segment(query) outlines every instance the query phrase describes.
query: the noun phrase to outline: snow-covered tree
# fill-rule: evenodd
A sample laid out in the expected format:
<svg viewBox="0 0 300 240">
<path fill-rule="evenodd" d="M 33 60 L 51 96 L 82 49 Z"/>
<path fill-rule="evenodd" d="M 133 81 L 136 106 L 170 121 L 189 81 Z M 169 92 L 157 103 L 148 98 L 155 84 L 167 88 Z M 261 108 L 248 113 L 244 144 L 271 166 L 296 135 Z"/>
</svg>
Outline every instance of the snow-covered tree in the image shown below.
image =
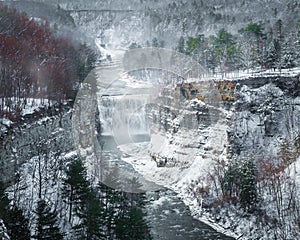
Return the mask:
<svg viewBox="0 0 300 240">
<path fill-rule="evenodd" d="M 298 56 L 297 51 L 297 47 L 295 43 L 292 39 L 285 41 L 282 46 L 282 50 L 281 55 L 280 64 L 282 67 L 283 68 L 292 68 L 296 66 L 296 64 Z"/>
<path fill-rule="evenodd" d="M 241 205 L 246 209 L 250 210 L 254 206 L 257 204 L 258 198 L 256 182 L 256 168 L 252 160 L 248 159 L 246 159 L 242 164 L 238 171 L 240 179 L 239 186 L 240 191 L 239 198 Z"/>
<path fill-rule="evenodd" d="M 256 168 L 252 160 L 248 159 L 245 159 L 240 162 L 238 162 L 235 160 L 229 165 L 227 170 L 224 175 L 222 182 L 222 190 L 225 198 L 229 198 L 229 199 L 233 198 L 237 199 L 244 208 L 248 210 L 252 209 L 253 206 L 255 206 L 258 200 L 257 188 L 256 179 Z"/>
</svg>

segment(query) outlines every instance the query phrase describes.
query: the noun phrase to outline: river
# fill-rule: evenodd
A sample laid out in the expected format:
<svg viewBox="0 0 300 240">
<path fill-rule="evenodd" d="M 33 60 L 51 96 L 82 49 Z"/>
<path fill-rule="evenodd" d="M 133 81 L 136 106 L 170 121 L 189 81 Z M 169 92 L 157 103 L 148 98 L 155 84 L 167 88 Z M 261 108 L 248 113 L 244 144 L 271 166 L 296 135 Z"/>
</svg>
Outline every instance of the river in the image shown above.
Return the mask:
<svg viewBox="0 0 300 240">
<path fill-rule="evenodd" d="M 102 157 L 111 164 L 118 167 L 118 177 L 122 179 L 136 177 L 147 191 L 146 195 L 148 200 L 146 205 L 147 219 L 151 228 L 151 232 L 153 239 L 157 240 L 170 239 L 174 240 L 189 239 L 194 240 L 209 239 L 213 240 L 220 239 L 226 240 L 235 239 L 218 232 L 206 224 L 192 217 L 189 209 L 177 195 L 174 191 L 157 185 L 155 183 L 148 181 L 140 174 L 136 171 L 130 163 L 123 161 L 124 157 L 124 153 L 118 147 L 127 143 L 138 142 L 150 142 L 150 137 L 145 120 L 145 113 L 142 109 L 153 89 L 146 84 L 137 87 L 130 84 L 125 80 L 118 80 L 118 73 L 123 70 L 123 64 L 122 59 L 124 52 L 120 51 L 113 51 L 110 61 L 100 65 L 96 68 L 98 92 L 98 104 L 103 134 L 101 138 L 103 145 Z M 161 189 L 157 191 L 148 191 L 153 188 L 154 190 Z M 138 161 L 138 155 L 136 160 Z"/>
<path fill-rule="evenodd" d="M 151 234 L 154 240 L 183 240 L 181 239 L 190 240 L 218 240 L 216 239 L 225 240 L 235 239 L 225 235 L 215 230 L 206 224 L 192 217 L 190 210 L 177 195 L 173 190 L 163 188 L 158 191 L 148 191 L 146 194 L 147 198 L 146 207 L 147 217 L 151 230 Z M 126 174 L 126 176 L 120 176 L 121 178 L 133 176 L 138 177 L 139 180 L 144 186 L 148 184 L 151 185 L 148 181 L 143 178 L 143 176 L 136 172 L 130 164 L 122 160 L 121 161 L 122 152 L 118 149 L 113 137 L 111 136 L 105 136 L 101 138 L 104 142 L 103 156 L 110 159 L 110 162 L 115 163 L 121 169 L 120 174 Z M 142 141 L 147 140 L 147 135 L 143 139 L 141 136 L 138 140 Z"/>
</svg>

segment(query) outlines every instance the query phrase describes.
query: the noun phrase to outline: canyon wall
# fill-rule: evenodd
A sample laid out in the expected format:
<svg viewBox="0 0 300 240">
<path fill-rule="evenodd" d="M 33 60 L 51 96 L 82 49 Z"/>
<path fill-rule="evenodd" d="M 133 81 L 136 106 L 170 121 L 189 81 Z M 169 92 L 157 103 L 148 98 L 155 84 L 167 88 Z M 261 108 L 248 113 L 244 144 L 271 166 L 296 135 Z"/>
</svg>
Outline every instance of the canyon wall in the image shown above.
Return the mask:
<svg viewBox="0 0 300 240">
<path fill-rule="evenodd" d="M 15 177 L 17 177 L 18 170 L 21 164 L 26 162 L 31 158 L 35 156 L 43 156 L 47 154 L 51 151 L 59 154 L 60 153 L 70 151 L 73 147 L 71 116 L 72 112 L 70 106 L 62 106 L 58 109 L 53 107 L 46 110 L 45 109 L 38 113 L 27 115 L 19 122 L 13 124 L 9 127 L 3 125 L 0 137 L 1 144 L 0 145 L 0 180 L 6 183 L 14 182 Z"/>
<path fill-rule="evenodd" d="M 192 166 L 194 161 L 201 161 L 211 165 L 211 160 L 222 157 L 227 159 L 251 157 L 257 160 L 263 157 L 275 157 L 278 153 L 285 140 L 294 140 L 300 130 L 300 93 L 299 88 L 300 80 L 299 76 L 288 77 L 279 76 L 255 77 L 234 80 L 214 80 L 206 82 L 194 82 L 177 84 L 173 91 L 164 90 L 158 102 L 149 106 L 149 120 L 151 124 L 152 143 L 150 150 L 160 166 Z M 164 147 L 156 146 L 155 141 L 164 138 L 166 143 Z"/>
</svg>

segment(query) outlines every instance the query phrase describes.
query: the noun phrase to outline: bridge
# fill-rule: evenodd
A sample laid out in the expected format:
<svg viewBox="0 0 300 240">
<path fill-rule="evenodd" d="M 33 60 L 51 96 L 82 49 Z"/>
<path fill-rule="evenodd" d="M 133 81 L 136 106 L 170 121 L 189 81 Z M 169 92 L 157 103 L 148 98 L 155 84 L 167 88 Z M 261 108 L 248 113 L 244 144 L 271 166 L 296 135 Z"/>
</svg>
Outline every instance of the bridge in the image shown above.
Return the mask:
<svg viewBox="0 0 300 240">
<path fill-rule="evenodd" d="M 133 10 L 127 9 L 129 10 L 112 9 L 67 9 L 69 10 L 64 10 L 70 13 L 79 13 L 86 12 L 103 13 L 107 12 L 116 13 L 124 13 L 137 12 L 137 10 Z"/>
</svg>

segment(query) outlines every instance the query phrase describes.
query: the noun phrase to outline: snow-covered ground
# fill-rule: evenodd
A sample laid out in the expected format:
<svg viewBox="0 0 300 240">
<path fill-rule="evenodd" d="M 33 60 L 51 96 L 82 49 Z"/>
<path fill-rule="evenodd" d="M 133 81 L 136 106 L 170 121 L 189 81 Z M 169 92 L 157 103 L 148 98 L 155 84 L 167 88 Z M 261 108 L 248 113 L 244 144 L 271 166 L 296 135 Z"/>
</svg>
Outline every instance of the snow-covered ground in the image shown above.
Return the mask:
<svg viewBox="0 0 300 240">
<path fill-rule="evenodd" d="M 2 105 L 2 101 L 4 101 L 4 106 L 3 111 L 10 111 L 10 109 L 17 109 L 21 112 L 18 113 L 22 116 L 26 116 L 25 115 L 31 114 L 40 109 L 45 107 L 46 106 L 52 106 L 57 102 L 55 101 L 49 101 L 45 99 L 37 98 L 21 98 L 17 99 L 13 97 L 5 100 L 0 98 L 0 105 Z M 10 108 L 7 107 L 7 104 L 11 105 L 10 106 Z M 6 102 L 9 101 L 9 103 Z"/>
<path fill-rule="evenodd" d="M 135 170 L 141 174 L 148 180 L 175 191 L 190 209 L 195 218 L 202 220 L 220 231 L 238 238 L 247 240 L 252 237 L 266 240 L 274 236 L 273 229 L 256 225 L 258 221 L 257 216 L 245 214 L 243 210 L 237 206 L 227 206 L 223 209 L 219 209 L 217 214 L 212 214 L 203 209 L 201 204 L 207 204 L 207 199 L 203 196 L 194 194 L 193 189 L 190 189 L 193 182 L 204 188 L 211 183 L 207 177 L 213 169 L 216 160 L 227 162 L 226 152 L 228 147 L 227 130 L 233 131 L 236 139 L 235 143 L 239 143 L 243 146 L 252 146 L 256 154 L 269 153 L 276 155 L 283 139 L 289 131 L 281 129 L 292 129 L 288 119 L 284 117 L 286 112 L 291 113 L 286 103 L 290 102 L 296 105 L 297 99 L 291 99 L 283 90 L 271 83 L 260 87 L 254 88 L 244 85 L 239 91 L 236 103 L 241 106 L 237 113 L 225 110 L 221 108 L 217 110 L 222 116 L 218 117 L 218 121 L 209 126 L 203 126 L 198 129 L 192 129 L 193 122 L 189 120 L 185 123 L 181 122 L 180 116 L 187 115 L 189 119 L 194 114 L 192 101 L 180 110 L 178 116 L 174 119 L 167 115 L 161 116 L 160 109 L 156 117 L 160 118 L 156 124 L 161 124 L 165 121 L 172 126 L 187 125 L 179 127 L 178 132 L 164 131 L 162 126 L 151 129 L 151 142 L 133 143 L 118 145 L 123 155 L 122 159 L 133 166 Z M 258 69 L 221 74 L 207 75 L 200 79 L 189 79 L 185 81 L 194 83 L 205 80 L 242 80 L 249 79 L 255 81 L 261 77 L 265 78 L 272 77 L 295 77 L 300 75 L 300 68 L 291 69 L 262 70 Z M 133 78 L 127 74 L 123 74 L 119 81 L 123 83 L 124 89 L 138 90 L 151 89 L 151 85 Z M 273 121 L 279 111 L 278 129 L 283 131 L 267 133 L 270 129 L 270 119 L 274 127 L 277 123 Z M 294 167 L 289 167 L 296 169 L 294 172 L 297 186 L 299 186 L 299 158 Z M 155 96 L 168 98 L 171 102 L 175 101 L 173 96 L 163 96 L 157 91 Z M 262 206 L 266 212 L 272 212 L 274 202 L 270 202 L 270 207 Z M 156 163 L 162 160 L 167 164 L 163 167 L 158 167 Z M 163 102 L 162 106 L 172 109 L 172 107 Z M 110 52 L 114 62 L 115 58 L 114 52 Z M 198 105 L 205 104 L 200 100 L 193 100 L 198 101 Z M 227 120 L 232 124 L 230 130 Z M 116 54 L 117 59 L 122 55 Z M 299 129 L 294 126 L 293 130 Z M 273 139 L 271 134 L 276 135 Z"/>
<path fill-rule="evenodd" d="M 60 212 L 59 218 L 60 222 L 59 223 L 62 230 L 67 233 L 65 239 L 69 239 L 72 232 L 71 226 L 66 224 L 65 218 L 68 216 L 68 208 L 65 201 L 63 200 L 62 193 L 63 180 L 65 177 L 65 170 L 68 163 L 77 156 L 76 150 L 60 155 L 54 152 L 49 152 L 47 156 L 36 156 L 30 159 L 20 167 L 18 173 L 20 177 L 18 182 L 14 185 L 10 186 L 7 190 L 9 198 L 15 200 L 20 208 L 24 211 L 25 216 L 29 219 L 31 226 L 31 234 L 34 235 L 36 219 L 35 211 L 37 204 L 40 199 L 38 194 L 41 194 L 41 198 L 45 200 L 48 205 L 51 206 L 51 210 L 59 210 Z"/>
<path fill-rule="evenodd" d="M 285 69 L 281 69 L 281 70 L 277 69 L 273 70 L 274 69 L 254 69 L 235 71 L 224 73 L 206 74 L 201 77 L 201 81 L 214 79 L 215 80 L 229 80 L 233 81 L 234 80 L 247 79 L 251 79 L 259 77 L 265 77 L 263 78 L 270 77 L 274 77 L 278 76 L 283 77 L 294 77 L 299 75 L 300 73 L 300 67 L 294 67 L 296 68 Z M 187 79 L 187 82 L 195 82 L 195 79 L 189 78 L 191 79 Z"/>
<path fill-rule="evenodd" d="M 193 135 L 193 131 L 184 131 L 173 137 L 171 145 L 170 142 L 170 136 L 166 136 L 158 134 L 151 135 L 151 142 L 134 143 L 118 146 L 123 154 L 122 160 L 132 164 L 135 170 L 141 174 L 147 179 L 165 187 L 174 190 L 187 206 L 189 206 L 193 216 L 211 226 L 218 231 L 230 236 L 237 238 L 238 235 L 214 221 L 208 215 L 203 214 L 202 203 L 206 199 L 198 199 L 191 195 L 187 189 L 192 180 L 197 179 L 202 176 L 204 180 L 203 184 L 205 185 L 205 177 L 213 166 L 214 149 L 222 152 L 221 157 L 225 158 L 225 148 L 220 150 L 220 146 L 224 146 L 226 137 L 225 137 L 227 127 L 221 122 L 219 123 Z M 180 156 L 179 161 L 174 167 L 157 167 L 157 163 L 149 156 L 154 152 L 170 159 Z M 203 141 L 204 146 L 199 152 L 199 148 L 188 148 L 184 154 L 176 154 L 176 151 L 185 151 L 182 145 L 184 140 L 184 145 L 188 146 L 198 141 Z M 181 146 L 177 145 L 181 142 Z M 203 140 L 208 138 L 208 141 Z"/>
</svg>

